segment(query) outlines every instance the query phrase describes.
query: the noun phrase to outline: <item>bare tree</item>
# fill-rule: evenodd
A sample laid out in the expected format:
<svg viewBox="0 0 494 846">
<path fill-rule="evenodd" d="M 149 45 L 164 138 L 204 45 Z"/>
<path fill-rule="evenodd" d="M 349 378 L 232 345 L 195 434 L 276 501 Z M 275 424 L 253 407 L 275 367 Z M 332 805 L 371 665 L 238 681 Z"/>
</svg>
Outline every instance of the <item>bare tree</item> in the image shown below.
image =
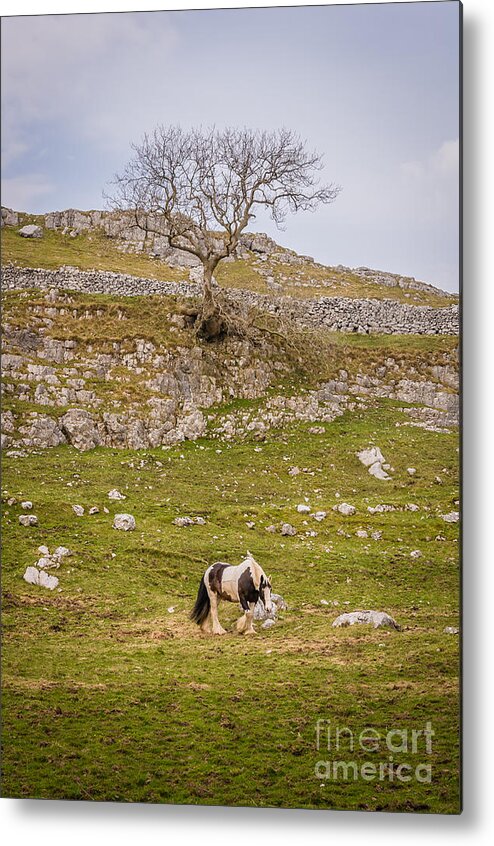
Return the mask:
<svg viewBox="0 0 494 846">
<path fill-rule="evenodd" d="M 133 145 L 134 155 L 122 173 L 114 178 L 115 191 L 109 202 L 113 208 L 132 212 L 135 223 L 141 230 L 165 237 L 171 247 L 186 251 L 199 259 L 203 267 L 203 304 L 198 326 L 206 335 L 214 335 L 213 327 L 218 327 L 218 316 L 212 288 L 213 273 L 219 262 L 233 253 L 242 234 L 260 206 L 268 208 L 275 223 L 280 228 L 288 212 L 313 209 L 320 203 L 331 203 L 340 191 L 337 185 L 319 185 L 317 174 L 322 168 L 322 157 L 315 152 L 309 152 L 298 135 L 286 129 L 270 132 L 253 131 L 248 129 L 202 130 L 158 126 L 150 136 L 145 135 L 141 143 Z"/>
</svg>

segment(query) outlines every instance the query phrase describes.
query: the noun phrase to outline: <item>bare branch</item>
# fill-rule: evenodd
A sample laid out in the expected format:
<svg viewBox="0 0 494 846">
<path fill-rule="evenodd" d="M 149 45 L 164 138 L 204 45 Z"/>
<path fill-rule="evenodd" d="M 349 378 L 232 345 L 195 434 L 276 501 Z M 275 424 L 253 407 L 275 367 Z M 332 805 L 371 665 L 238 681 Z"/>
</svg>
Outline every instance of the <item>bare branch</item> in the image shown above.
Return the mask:
<svg viewBox="0 0 494 846">
<path fill-rule="evenodd" d="M 267 207 L 277 227 L 281 226 L 289 212 L 314 210 L 318 205 L 334 202 L 341 188 L 333 184 L 320 185 L 318 176 L 323 166 L 321 155 L 309 150 L 297 134 L 285 128 L 271 132 L 234 128 L 184 131 L 180 126 L 158 126 L 150 136 L 145 134 L 140 144 L 133 145 L 134 155 L 121 174 L 114 177 L 114 193 L 109 199 L 112 208 L 132 213 L 134 225 L 144 231 L 165 238 L 171 247 L 189 252 L 201 260 L 205 271 L 205 295 L 213 271 L 220 260 L 233 254 L 243 232 L 254 217 L 257 207 Z"/>
</svg>

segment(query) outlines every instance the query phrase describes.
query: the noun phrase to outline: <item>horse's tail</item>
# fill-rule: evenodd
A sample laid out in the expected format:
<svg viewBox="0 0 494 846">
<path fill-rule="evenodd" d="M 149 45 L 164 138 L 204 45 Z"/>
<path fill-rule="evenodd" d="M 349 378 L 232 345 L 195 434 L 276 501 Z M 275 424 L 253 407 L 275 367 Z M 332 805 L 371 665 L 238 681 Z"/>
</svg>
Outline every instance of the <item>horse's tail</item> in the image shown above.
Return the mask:
<svg viewBox="0 0 494 846">
<path fill-rule="evenodd" d="M 205 621 L 209 614 L 210 610 L 210 600 L 203 575 L 200 583 L 195 604 L 190 614 L 190 618 L 200 626 Z"/>
</svg>

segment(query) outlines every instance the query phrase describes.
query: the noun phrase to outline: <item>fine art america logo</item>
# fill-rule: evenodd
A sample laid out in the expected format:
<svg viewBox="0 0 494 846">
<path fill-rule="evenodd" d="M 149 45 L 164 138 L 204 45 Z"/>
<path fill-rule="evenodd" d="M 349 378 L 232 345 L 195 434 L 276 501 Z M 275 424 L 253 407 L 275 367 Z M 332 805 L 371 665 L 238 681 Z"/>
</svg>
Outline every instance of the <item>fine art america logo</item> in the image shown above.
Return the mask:
<svg viewBox="0 0 494 846">
<path fill-rule="evenodd" d="M 427 759 L 432 753 L 432 739 L 435 734 L 431 722 L 427 721 L 424 728 L 418 729 L 387 728 L 385 732 L 380 732 L 370 726 L 356 732 L 345 726 L 334 725 L 330 719 L 318 719 L 315 727 L 316 741 L 316 749 L 322 754 L 329 753 L 328 757 L 317 761 L 314 771 L 316 777 L 321 780 L 334 781 L 386 781 L 430 783 L 432 778 L 432 764 Z M 357 756 L 361 759 L 361 752 L 371 753 L 372 760 L 355 760 Z M 399 760 L 403 756 L 419 756 L 406 763 Z"/>
</svg>

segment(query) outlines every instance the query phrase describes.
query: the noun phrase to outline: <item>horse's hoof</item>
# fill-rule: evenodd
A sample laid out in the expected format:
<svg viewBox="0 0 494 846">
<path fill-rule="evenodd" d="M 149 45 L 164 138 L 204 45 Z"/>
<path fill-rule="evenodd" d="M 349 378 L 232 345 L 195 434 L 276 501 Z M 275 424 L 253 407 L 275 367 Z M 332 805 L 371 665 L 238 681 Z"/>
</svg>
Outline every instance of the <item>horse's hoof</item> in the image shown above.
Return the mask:
<svg viewBox="0 0 494 846">
<path fill-rule="evenodd" d="M 222 628 L 221 629 L 213 631 L 213 634 L 218 635 L 223 635 L 227 634 L 226 630 Z"/>
<path fill-rule="evenodd" d="M 245 635 L 255 635 L 257 634 L 255 630 L 253 629 L 249 629 L 245 631 Z"/>
</svg>

